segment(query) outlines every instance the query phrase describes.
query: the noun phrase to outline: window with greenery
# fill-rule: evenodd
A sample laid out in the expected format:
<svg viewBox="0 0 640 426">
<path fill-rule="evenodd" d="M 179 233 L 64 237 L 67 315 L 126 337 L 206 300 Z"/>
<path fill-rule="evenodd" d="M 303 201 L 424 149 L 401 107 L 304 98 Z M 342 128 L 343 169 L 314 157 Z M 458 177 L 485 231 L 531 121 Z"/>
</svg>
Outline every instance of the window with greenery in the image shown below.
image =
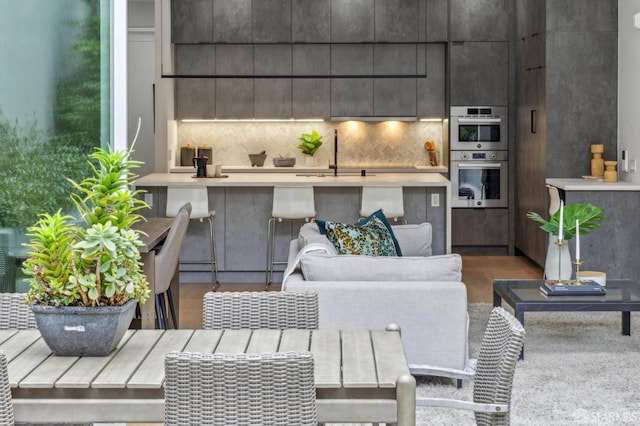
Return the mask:
<svg viewBox="0 0 640 426">
<path fill-rule="evenodd" d="M 103 110 L 109 109 L 110 81 L 109 68 L 110 1 L 101 0 L 22 0 L 0 2 L 0 53 L 3 63 L 0 81 L 0 216 L 0 292 L 3 278 L 9 285 L 14 273 L 11 257 L 20 259 L 21 245 L 26 228 L 36 222 L 39 213 L 52 213 L 60 209 L 68 213 L 73 207 L 69 197 L 71 186 L 68 179 L 81 180 L 88 172 L 87 154 L 93 151 L 94 147 L 108 145 L 110 123 L 103 123 L 111 116 Z"/>
</svg>

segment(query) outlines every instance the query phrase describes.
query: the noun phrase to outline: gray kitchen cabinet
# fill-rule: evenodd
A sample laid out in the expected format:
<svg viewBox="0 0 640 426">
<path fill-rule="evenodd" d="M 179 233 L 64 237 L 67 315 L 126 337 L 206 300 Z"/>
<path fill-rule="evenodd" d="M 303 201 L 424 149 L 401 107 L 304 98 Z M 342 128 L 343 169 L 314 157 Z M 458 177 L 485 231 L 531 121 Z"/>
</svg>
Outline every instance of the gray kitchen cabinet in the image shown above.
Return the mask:
<svg viewBox="0 0 640 426">
<path fill-rule="evenodd" d="M 254 83 L 254 117 L 259 118 L 292 118 L 292 78 L 255 78 Z M 290 76 L 292 69 L 292 46 L 288 45 L 266 44 L 255 44 L 254 49 L 254 68 L 256 75 Z"/>
<path fill-rule="evenodd" d="M 252 43 L 252 0 L 213 0 L 213 43 Z"/>
<path fill-rule="evenodd" d="M 369 117 L 373 115 L 373 78 L 341 78 L 331 78 L 331 116 L 364 116 Z M 331 48 L 331 76 L 371 76 L 373 72 L 374 46 L 370 44 L 343 44 L 337 45 L 333 44 Z"/>
<path fill-rule="evenodd" d="M 253 43 L 291 43 L 292 19 L 292 5 L 291 0 L 253 0 L 252 5 L 252 31 Z"/>
<path fill-rule="evenodd" d="M 215 80 L 216 92 L 216 118 L 254 118 L 254 82 L 252 78 L 220 78 Z M 216 74 L 231 76 L 252 76 L 254 71 L 254 45 L 248 45 L 218 44 L 216 48 Z"/>
<path fill-rule="evenodd" d="M 457 42 L 450 44 L 450 99 L 451 105 L 509 105 L 509 42 L 481 42 L 465 43 Z"/>
<path fill-rule="evenodd" d="M 509 209 L 505 208 L 485 209 L 475 209 L 453 208 L 452 213 L 452 244 L 454 252 L 464 252 L 464 248 L 472 248 L 477 254 L 482 247 L 488 253 L 500 253 L 507 254 L 508 238 L 508 213 Z"/>
<path fill-rule="evenodd" d="M 517 142 L 515 146 L 517 193 L 527 195 L 517 197 L 514 210 L 515 247 L 538 263 L 544 265 L 547 241 L 546 236 L 525 214 L 533 210 L 546 217 L 548 209 L 548 192 L 544 185 L 545 178 L 590 175 L 590 144 L 604 143 L 605 155 L 616 156 L 617 78 L 617 4 L 615 0 L 589 1 L 569 0 L 561 2 L 540 2 L 536 0 L 517 0 L 516 5 L 516 34 L 524 40 L 516 48 L 516 111 Z M 531 130 L 531 110 L 535 110 L 535 134 Z"/>
<path fill-rule="evenodd" d="M 445 98 L 446 76 L 445 54 L 446 48 L 445 43 L 431 43 L 420 47 L 426 50 L 426 78 L 419 78 L 416 80 L 417 104 L 417 116 L 421 118 L 444 118 L 446 115 L 446 103 Z"/>
<path fill-rule="evenodd" d="M 373 82 L 373 116 L 416 116 L 416 89 L 417 85 L 416 78 L 376 78 Z M 417 44 L 382 44 L 374 46 L 374 75 L 417 75 L 418 48 Z"/>
<path fill-rule="evenodd" d="M 174 44 L 189 43 L 211 43 L 213 40 L 213 0 L 181 0 L 171 2 L 172 11 L 171 30 L 171 39 Z"/>
<path fill-rule="evenodd" d="M 426 12 L 423 13 L 421 8 L 421 16 L 426 16 L 425 21 L 421 20 L 421 26 L 423 25 L 427 28 L 421 29 L 420 35 L 426 32 L 426 42 L 444 42 L 448 41 L 448 0 L 421 0 L 426 4 L 420 6 L 426 8 Z M 423 41 L 422 37 L 420 40 Z"/>
<path fill-rule="evenodd" d="M 204 78 L 185 78 L 176 80 L 175 117 L 179 119 L 184 118 L 198 118 L 205 119 L 215 117 L 215 80 Z M 176 45 L 175 49 L 176 67 L 176 73 L 183 75 L 207 75 L 215 72 L 215 45 Z"/>
<path fill-rule="evenodd" d="M 266 271 L 266 258 L 268 219 L 271 215 L 273 187 L 236 187 L 225 189 L 225 220 L 224 224 L 225 270 L 230 271 Z M 282 226 L 276 226 L 276 260 L 286 259 L 288 245 L 286 241 L 291 241 L 292 232 L 289 223 L 285 222 Z"/>
<path fill-rule="evenodd" d="M 450 13 L 449 17 L 450 37 L 450 41 L 510 41 L 512 38 L 512 18 L 514 15 L 514 4 L 513 0 L 450 0 Z"/>
<path fill-rule="evenodd" d="M 292 32 L 291 38 L 293 43 L 327 43 L 331 42 L 331 0 L 291 0 Z"/>
<path fill-rule="evenodd" d="M 374 19 L 374 0 L 331 0 L 331 43 L 351 43 L 374 42 L 374 30 L 375 26 Z"/>
<path fill-rule="evenodd" d="M 293 46 L 293 74 L 299 76 L 303 75 L 320 76 L 320 78 L 294 78 L 292 82 L 292 113 L 294 118 L 329 118 L 331 114 L 331 81 L 328 77 L 331 72 L 331 46 L 327 44 L 305 44 Z"/>
<path fill-rule="evenodd" d="M 421 15 L 420 14 L 420 0 L 375 0 L 374 35 L 374 41 L 377 43 L 414 43 L 420 40 L 419 35 Z"/>
</svg>

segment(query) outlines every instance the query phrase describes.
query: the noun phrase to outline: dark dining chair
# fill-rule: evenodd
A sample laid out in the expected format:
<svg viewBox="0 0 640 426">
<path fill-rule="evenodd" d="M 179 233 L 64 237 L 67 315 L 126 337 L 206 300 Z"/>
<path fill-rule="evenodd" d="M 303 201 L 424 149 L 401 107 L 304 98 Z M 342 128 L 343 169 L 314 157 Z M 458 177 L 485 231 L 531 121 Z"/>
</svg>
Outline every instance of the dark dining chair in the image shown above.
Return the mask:
<svg viewBox="0 0 640 426">
<path fill-rule="evenodd" d="M 0 329 L 33 329 L 37 328 L 35 317 L 29 305 L 25 304 L 24 300 L 26 295 L 23 293 L 0 293 Z"/>
<path fill-rule="evenodd" d="M 0 351 L 0 426 L 5 426 L 14 425 L 14 414 L 11 390 L 9 383 L 8 375 L 7 360 L 5 352 Z"/>
<path fill-rule="evenodd" d="M 303 292 L 264 291 L 266 292 L 208 292 L 204 295 L 203 304 L 203 329 L 211 329 L 317 329 L 319 322 L 319 310 L 317 293 L 311 291 Z"/>
<path fill-rule="evenodd" d="M 170 285 L 173 278 L 176 273 L 182 246 L 187 230 L 189 223 L 191 211 L 191 204 L 186 202 L 178 211 L 172 223 L 171 228 L 159 252 L 155 257 L 155 287 L 156 327 L 160 329 L 169 329 L 169 320 L 167 312 L 167 301 L 168 303 L 174 328 L 178 329 L 178 319 L 176 315 Z"/>
<path fill-rule="evenodd" d="M 510 407 L 514 373 L 524 342 L 525 332 L 523 326 L 516 318 L 501 307 L 495 307 L 492 311 L 482 340 L 474 376 L 473 395 L 473 401 L 465 401 L 441 398 L 417 398 L 416 406 L 442 407 L 475 411 L 476 425 L 510 425 Z"/>
<path fill-rule="evenodd" d="M 231 425 L 273 425 L 277 426 L 306 425 L 317 426 L 317 410 L 313 358 L 311 352 L 292 352 L 249 354 L 211 354 L 180 352 L 171 352 L 165 358 L 165 425 L 180 425 L 193 424 L 218 426 Z"/>
</svg>

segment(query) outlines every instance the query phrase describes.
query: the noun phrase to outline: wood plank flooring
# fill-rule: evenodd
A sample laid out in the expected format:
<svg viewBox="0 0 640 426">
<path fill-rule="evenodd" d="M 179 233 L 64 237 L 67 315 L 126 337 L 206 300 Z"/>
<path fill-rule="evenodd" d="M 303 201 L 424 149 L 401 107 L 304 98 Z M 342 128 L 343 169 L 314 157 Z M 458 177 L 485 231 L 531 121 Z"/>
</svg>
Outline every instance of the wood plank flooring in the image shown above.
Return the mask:
<svg viewBox="0 0 640 426">
<path fill-rule="evenodd" d="M 463 266 L 462 281 L 468 286 L 468 303 L 492 303 L 492 281 L 497 278 L 542 278 L 543 274 L 542 268 L 524 256 L 463 256 Z M 205 293 L 212 290 L 211 284 L 182 284 L 180 292 L 180 328 L 200 328 L 202 324 L 202 298 Z M 221 284 L 217 291 L 264 291 L 264 283 L 257 284 Z M 269 291 L 280 291 L 280 284 L 271 284 Z"/>
</svg>

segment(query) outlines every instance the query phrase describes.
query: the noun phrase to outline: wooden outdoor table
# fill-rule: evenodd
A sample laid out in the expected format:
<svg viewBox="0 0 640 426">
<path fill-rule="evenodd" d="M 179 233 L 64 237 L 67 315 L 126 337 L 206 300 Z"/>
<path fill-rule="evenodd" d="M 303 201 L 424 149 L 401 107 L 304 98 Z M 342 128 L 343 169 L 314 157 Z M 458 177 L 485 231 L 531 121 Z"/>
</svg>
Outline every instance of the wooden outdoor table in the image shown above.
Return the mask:
<svg viewBox="0 0 640 426">
<path fill-rule="evenodd" d="M 129 330 L 117 349 L 106 357 L 54 357 L 37 330 L 0 330 L 0 350 L 6 351 L 9 362 L 9 379 L 12 390 L 16 422 L 34 423 L 129 422 L 163 422 L 163 406 L 164 357 L 171 351 L 231 353 L 250 353 L 309 350 L 313 353 L 319 422 L 379 422 L 415 425 L 415 379 L 410 375 L 399 333 L 395 331 L 369 330 Z"/>
</svg>

